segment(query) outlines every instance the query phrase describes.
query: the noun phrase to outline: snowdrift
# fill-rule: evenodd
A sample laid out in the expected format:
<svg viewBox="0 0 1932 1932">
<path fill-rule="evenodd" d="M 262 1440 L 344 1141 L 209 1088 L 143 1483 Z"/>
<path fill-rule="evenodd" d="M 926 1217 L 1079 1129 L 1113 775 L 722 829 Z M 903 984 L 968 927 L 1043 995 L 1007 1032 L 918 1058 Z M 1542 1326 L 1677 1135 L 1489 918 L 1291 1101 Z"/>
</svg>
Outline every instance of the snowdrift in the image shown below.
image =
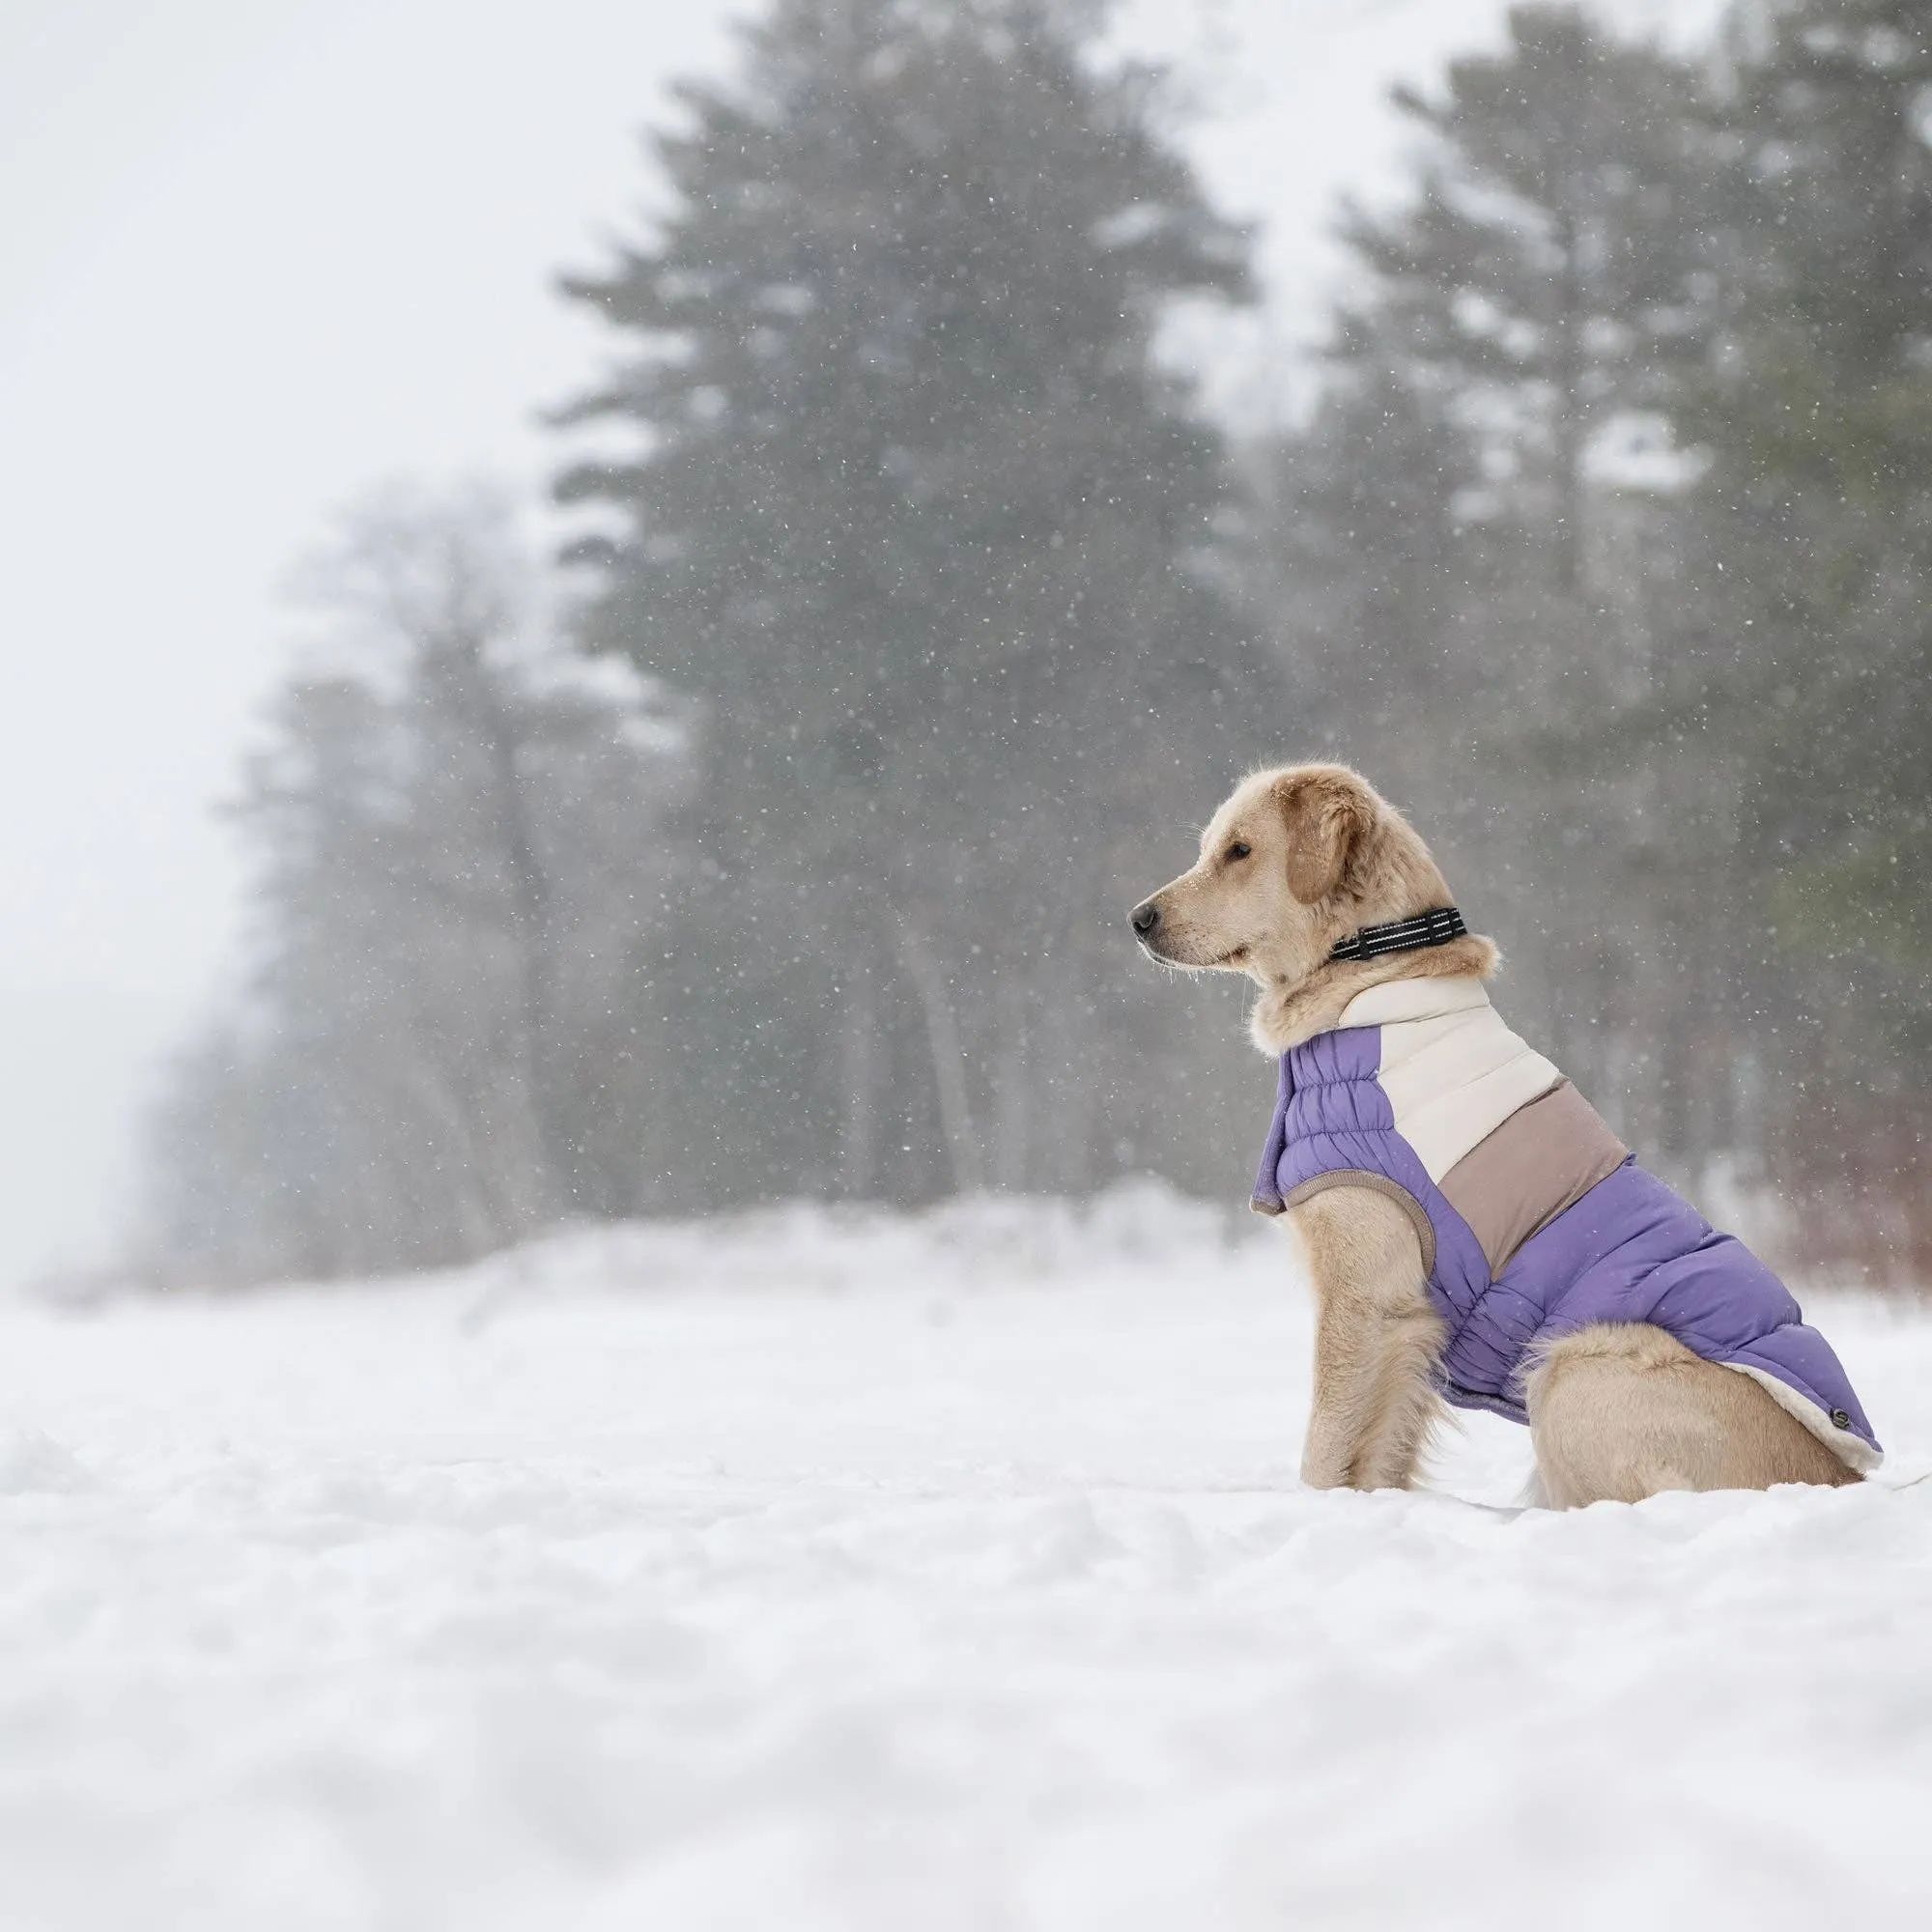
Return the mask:
<svg viewBox="0 0 1932 1932">
<path fill-rule="evenodd" d="M 1308 1312 L 1276 1232 L 1144 1186 L 1092 1204 L 975 1202 L 913 1218 L 793 1209 L 719 1224 L 573 1231 L 473 1268 L 413 1282 L 0 1309 L 0 1924 L 27 1932 L 561 1928 L 1182 1928 L 1924 1924 L 1932 1896 L 1918 1819 L 1931 1776 L 1932 1320 L 1909 1303 L 1815 1302 L 1891 1451 L 1881 1480 L 1850 1492 L 1681 1497 L 1561 1516 L 1514 1509 L 1528 1455 L 1520 1432 L 1478 1416 L 1447 1446 L 1429 1492 L 1367 1497 L 1303 1492 L 1294 1479 L 1308 1376 Z"/>
</svg>

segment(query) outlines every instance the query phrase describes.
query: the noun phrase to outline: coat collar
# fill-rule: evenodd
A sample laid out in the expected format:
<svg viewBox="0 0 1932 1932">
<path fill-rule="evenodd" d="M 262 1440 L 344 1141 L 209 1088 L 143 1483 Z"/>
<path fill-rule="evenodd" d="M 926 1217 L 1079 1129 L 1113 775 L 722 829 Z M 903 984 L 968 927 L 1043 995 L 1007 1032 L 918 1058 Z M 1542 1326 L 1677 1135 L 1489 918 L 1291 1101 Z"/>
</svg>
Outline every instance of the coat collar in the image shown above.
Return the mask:
<svg viewBox="0 0 1932 1932">
<path fill-rule="evenodd" d="M 1304 980 L 1292 986 L 1265 985 L 1249 1015 L 1249 1033 L 1256 1047 L 1271 1060 L 1316 1035 L 1338 1028 L 1346 1011 L 1368 991 L 1389 982 L 1441 980 L 1486 979 L 1496 971 L 1500 955 L 1488 938 L 1468 934 L 1436 948 L 1364 961 L 1325 961 Z"/>
<path fill-rule="evenodd" d="M 1489 995 L 1481 977 L 1468 975 L 1453 977 L 1402 978 L 1372 986 L 1350 1001 L 1336 1022 L 1340 1028 L 1388 1025 L 1434 1019 L 1491 1006 Z"/>
</svg>

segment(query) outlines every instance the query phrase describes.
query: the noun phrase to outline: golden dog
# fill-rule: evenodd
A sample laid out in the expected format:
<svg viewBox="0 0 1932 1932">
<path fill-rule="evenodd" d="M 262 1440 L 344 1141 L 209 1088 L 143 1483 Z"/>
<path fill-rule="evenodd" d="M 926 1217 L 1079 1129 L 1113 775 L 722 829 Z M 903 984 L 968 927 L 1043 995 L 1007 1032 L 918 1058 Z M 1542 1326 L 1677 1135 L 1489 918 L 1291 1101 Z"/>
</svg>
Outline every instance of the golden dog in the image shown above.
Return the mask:
<svg viewBox="0 0 1932 1932">
<path fill-rule="evenodd" d="M 1249 1027 L 1258 1049 L 1276 1057 L 1335 1027 L 1353 1000 L 1389 981 L 1442 978 L 1486 981 L 1499 963 L 1495 946 L 1476 934 L 1376 958 L 1331 958 L 1331 949 L 1360 930 L 1451 905 L 1449 887 L 1421 838 L 1362 778 L 1345 767 L 1314 764 L 1260 772 L 1243 782 L 1208 824 L 1197 863 L 1134 910 L 1134 932 L 1152 957 L 1181 969 L 1243 972 L 1261 988 Z M 1634 1321 L 1593 1324 L 1566 1335 L 1526 1361 L 1520 1386 L 1535 1453 L 1539 1500 L 1563 1508 L 1606 1498 L 1634 1501 L 1658 1492 L 1857 1482 L 1858 1471 L 1760 1379 L 1699 1356 L 1660 1326 Z M 1288 1206 L 1286 1219 L 1302 1245 L 1317 1303 L 1314 1394 L 1301 1475 L 1312 1487 L 1402 1488 L 1412 1483 L 1442 1405 L 1436 1391 L 1446 1325 L 1430 1292 L 1425 1229 L 1399 1187 L 1339 1183 Z"/>
</svg>

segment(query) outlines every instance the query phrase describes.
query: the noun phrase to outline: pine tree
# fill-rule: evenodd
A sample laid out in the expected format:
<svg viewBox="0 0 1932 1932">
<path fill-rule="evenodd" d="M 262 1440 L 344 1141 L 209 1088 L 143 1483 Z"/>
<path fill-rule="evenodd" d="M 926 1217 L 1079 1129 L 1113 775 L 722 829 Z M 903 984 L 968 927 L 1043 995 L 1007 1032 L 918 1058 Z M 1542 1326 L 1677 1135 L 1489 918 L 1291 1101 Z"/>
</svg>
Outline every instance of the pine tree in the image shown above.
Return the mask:
<svg viewBox="0 0 1932 1932">
<path fill-rule="evenodd" d="M 694 1166 L 710 1200 L 800 1189 L 911 1195 L 986 1182 L 1078 1187 L 1153 1154 L 1142 1113 L 1100 1108 L 1110 1083 L 1149 1067 L 1175 1022 L 1148 1006 L 1115 928 L 1125 906 L 1174 859 L 1173 826 L 1209 803 L 1247 749 L 1260 676 L 1205 565 L 1229 491 L 1220 447 L 1151 353 L 1169 298 L 1245 295 L 1244 238 L 1211 213 L 1186 165 L 1157 135 L 1151 75 L 1098 67 L 1085 42 L 1093 10 L 1035 0 L 783 0 L 748 38 L 745 77 L 734 89 L 685 89 L 688 128 L 657 143 L 672 204 L 656 234 L 567 289 L 622 331 L 630 355 L 571 415 L 631 428 L 636 457 L 572 469 L 559 494 L 620 511 L 621 533 L 579 549 L 601 572 L 582 636 L 699 698 L 704 792 L 694 818 L 704 872 L 668 923 L 658 990 L 681 1047 Z"/>
<path fill-rule="evenodd" d="M 1924 839 L 1932 829 L 1932 715 L 1920 699 L 1932 677 L 1932 165 L 1923 107 L 1932 77 L 1932 7 L 1904 0 L 1804 0 L 1744 12 L 1735 36 L 1740 57 L 1727 117 L 1747 161 L 1745 239 L 1731 281 L 1729 328 L 1691 424 L 1713 458 L 1698 512 L 1713 642 L 1695 698 L 1731 724 L 1745 771 L 1740 854 L 1765 937 L 1758 979 L 1769 1004 L 1804 1016 L 1788 1034 L 1778 1071 L 1805 1099 L 1776 1120 L 1782 1161 L 1823 1254 L 1888 1246 L 1918 1276 L 1932 1264 L 1932 1122 L 1922 1071 L 1932 1049 L 1932 986 L 1922 966 L 1932 928 L 1922 883 Z"/>
<path fill-rule="evenodd" d="M 1770 46 L 1743 69 L 1734 117 L 1750 153 L 1754 244 L 1741 281 L 1727 356 L 1704 387 L 1696 425 L 1716 458 L 1711 542 L 1734 554 L 1739 604 L 1760 634 L 1724 672 L 1733 700 L 1758 708 L 1762 852 L 1831 852 L 1830 895 L 1917 938 L 1918 894 L 1898 873 L 1899 841 L 1915 844 L 1932 818 L 1925 727 L 1920 709 L 1892 701 L 1932 670 L 1922 609 L 1932 567 L 1932 166 L 1921 105 L 1932 79 L 1932 7 L 1896 0 L 1809 0 L 1772 14 Z"/>
<path fill-rule="evenodd" d="M 1453 61 L 1439 97 L 1398 88 L 1396 102 L 1430 142 L 1417 199 L 1388 217 L 1352 210 L 1343 232 L 1376 277 L 1376 327 L 1352 332 L 1378 347 L 1395 338 L 1406 359 L 1460 397 L 1466 420 L 1486 424 L 1492 488 L 1514 468 L 1517 508 L 1542 528 L 1556 588 L 1572 598 L 1583 592 L 1589 530 L 1587 461 L 1593 440 L 1616 412 L 1663 404 L 1671 369 L 1708 326 L 1698 286 L 1718 156 L 1703 128 L 1693 74 L 1666 54 L 1613 38 L 1574 7 L 1527 6 L 1513 9 L 1503 51 Z"/>
<path fill-rule="evenodd" d="M 1719 320 L 1711 265 L 1725 245 L 1733 169 L 1694 70 L 1658 49 L 1621 41 L 1574 6 L 1515 8 L 1501 50 L 1453 61 L 1436 91 L 1397 90 L 1396 101 L 1421 138 L 1414 193 L 1389 212 L 1350 211 L 1343 227 L 1364 275 L 1337 321 L 1326 401 L 1312 441 L 1335 445 L 1315 525 L 1339 533 L 1362 643 L 1341 666 L 1346 715 L 1379 731 L 1363 756 L 1389 759 L 1448 855 L 1480 862 L 1493 921 L 1516 940 L 1515 1009 L 1630 1127 L 1659 1136 L 1673 1070 L 1660 1055 L 1641 1067 L 1629 1048 L 1669 952 L 1678 887 L 1660 878 L 1650 830 L 1660 764 L 1635 721 L 1653 696 L 1672 576 L 1664 501 L 1603 462 L 1640 423 L 1668 445 L 1679 396 Z M 1587 838 L 1594 861 L 1586 876 L 1568 855 Z"/>
</svg>

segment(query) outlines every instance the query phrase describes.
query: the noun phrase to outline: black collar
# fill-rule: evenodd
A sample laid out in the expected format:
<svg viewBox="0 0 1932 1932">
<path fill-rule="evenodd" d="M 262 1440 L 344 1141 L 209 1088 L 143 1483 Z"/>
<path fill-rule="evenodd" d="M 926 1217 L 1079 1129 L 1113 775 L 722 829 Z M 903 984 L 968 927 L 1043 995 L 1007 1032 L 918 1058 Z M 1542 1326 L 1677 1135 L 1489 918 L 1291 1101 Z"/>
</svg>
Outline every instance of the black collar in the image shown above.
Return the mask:
<svg viewBox="0 0 1932 1932">
<path fill-rule="evenodd" d="M 1369 960 L 1386 953 L 1440 946 L 1466 934 L 1467 928 L 1460 912 L 1454 905 L 1433 909 L 1404 920 L 1363 927 L 1332 946 L 1329 960 Z"/>
</svg>

